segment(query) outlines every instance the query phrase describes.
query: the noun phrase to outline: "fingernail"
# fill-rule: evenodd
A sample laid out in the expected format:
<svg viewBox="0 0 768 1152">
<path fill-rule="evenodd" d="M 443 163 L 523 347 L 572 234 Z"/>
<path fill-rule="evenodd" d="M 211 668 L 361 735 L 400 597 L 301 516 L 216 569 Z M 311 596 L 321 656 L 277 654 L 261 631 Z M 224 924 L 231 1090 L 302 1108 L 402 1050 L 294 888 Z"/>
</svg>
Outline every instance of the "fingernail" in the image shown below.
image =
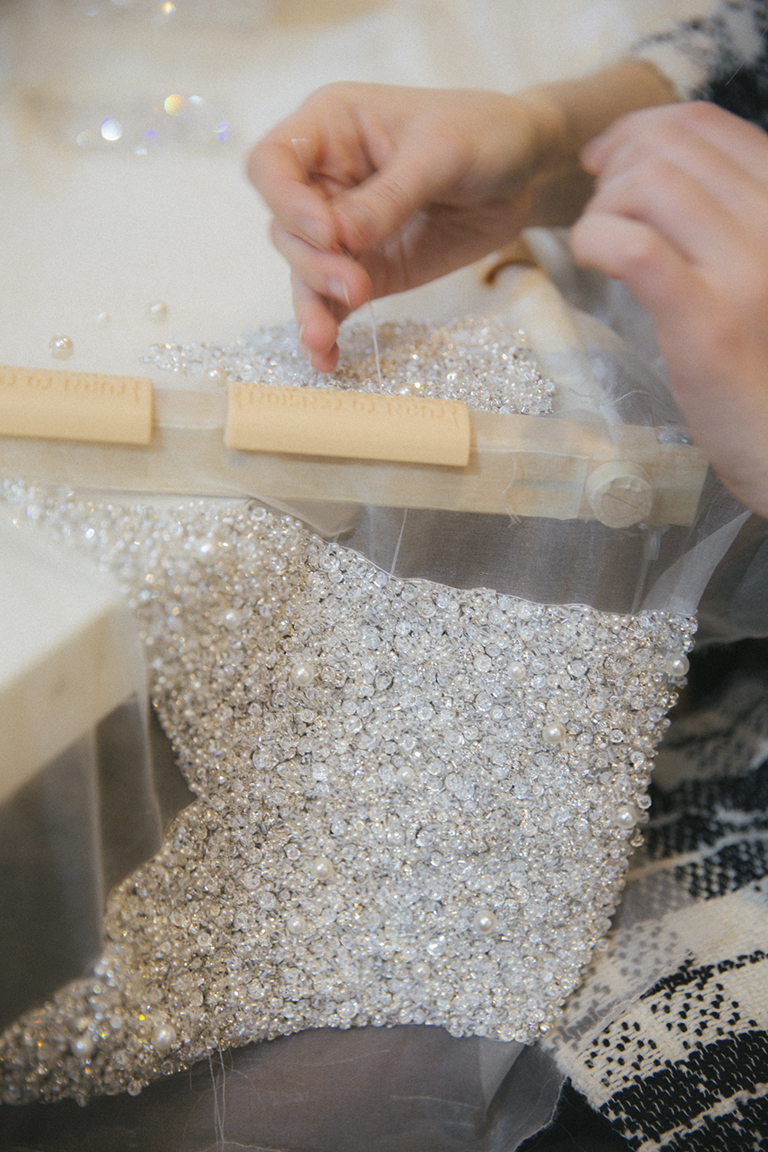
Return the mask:
<svg viewBox="0 0 768 1152">
<path fill-rule="evenodd" d="M 312 244 L 321 249 L 326 250 L 331 247 L 332 240 L 330 228 L 320 220 L 305 217 L 298 220 L 299 228 L 303 236 Z"/>
<path fill-rule="evenodd" d="M 347 307 L 351 308 L 349 292 L 346 282 L 341 279 L 336 277 L 331 277 L 328 282 L 328 290 L 330 295 L 335 299 L 342 300 L 346 303 Z"/>
</svg>

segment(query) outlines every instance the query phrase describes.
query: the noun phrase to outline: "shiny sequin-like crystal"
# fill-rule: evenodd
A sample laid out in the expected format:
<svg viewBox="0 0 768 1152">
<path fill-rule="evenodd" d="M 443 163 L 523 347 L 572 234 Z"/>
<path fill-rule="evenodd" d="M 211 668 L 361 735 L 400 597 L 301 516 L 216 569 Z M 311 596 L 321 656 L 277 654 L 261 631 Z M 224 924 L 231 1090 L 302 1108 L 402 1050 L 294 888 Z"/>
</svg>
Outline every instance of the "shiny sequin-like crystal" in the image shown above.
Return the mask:
<svg viewBox="0 0 768 1152">
<path fill-rule="evenodd" d="M 200 373 L 237 382 L 254 382 L 320 388 L 332 387 L 406 395 L 436 396 L 464 401 L 479 409 L 536 415 L 552 412 L 553 383 L 542 375 L 533 356 L 516 331 L 511 332 L 507 318 L 465 318 L 438 325 L 405 321 L 380 323 L 377 328 L 381 378 L 377 368 L 370 326 L 354 322 L 343 326 L 338 337 L 341 353 L 338 370 L 329 375 L 310 370 L 300 350 L 296 330 L 286 326 L 262 329 L 235 345 L 163 344 L 149 348 L 143 359 L 157 368 L 183 374 Z M 414 363 L 418 363 L 418 377 L 414 376 Z"/>
</svg>

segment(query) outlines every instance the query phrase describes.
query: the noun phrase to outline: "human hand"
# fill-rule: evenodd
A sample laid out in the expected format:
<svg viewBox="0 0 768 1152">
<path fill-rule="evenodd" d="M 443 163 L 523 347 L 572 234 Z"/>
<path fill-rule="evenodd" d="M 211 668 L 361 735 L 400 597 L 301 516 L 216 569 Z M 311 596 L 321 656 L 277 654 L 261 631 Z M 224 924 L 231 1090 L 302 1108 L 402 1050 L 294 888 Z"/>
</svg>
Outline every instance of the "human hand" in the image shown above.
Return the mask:
<svg viewBox="0 0 768 1152">
<path fill-rule="evenodd" d="M 328 372 L 336 365 L 338 322 L 370 299 L 411 288 L 454 270 L 509 242 L 528 221 L 536 178 L 558 148 L 563 126 L 555 106 L 530 94 L 513 96 L 481 91 L 440 90 L 342 83 L 322 88 L 257 144 L 249 157 L 248 174 L 273 213 L 272 239 L 291 267 L 294 307 L 303 345 L 316 369 Z"/>
<path fill-rule="evenodd" d="M 750 509 L 768 516 L 768 134 L 712 104 L 692 103 L 647 110 L 627 116 L 587 146 L 582 156 L 586 168 L 598 178 L 596 192 L 570 236 L 575 261 L 623 281 L 651 314 L 674 393 L 695 439 L 728 489 Z"/>
</svg>

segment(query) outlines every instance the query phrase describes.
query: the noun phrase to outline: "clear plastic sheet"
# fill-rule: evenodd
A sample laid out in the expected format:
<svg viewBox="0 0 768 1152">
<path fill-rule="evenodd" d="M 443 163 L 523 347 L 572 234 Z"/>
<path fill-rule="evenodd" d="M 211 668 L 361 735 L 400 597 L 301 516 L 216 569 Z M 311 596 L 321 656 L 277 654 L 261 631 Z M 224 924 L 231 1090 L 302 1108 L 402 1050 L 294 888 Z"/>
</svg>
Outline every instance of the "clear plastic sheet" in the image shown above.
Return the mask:
<svg viewBox="0 0 768 1152">
<path fill-rule="evenodd" d="M 178 784 L 178 770 L 162 759 L 163 740 L 156 737 L 155 771 L 151 754 L 145 671 L 133 620 L 116 586 L 81 558 L 63 555 L 39 538 L 1 523 L 0 582 L 6 616 L 0 626 L 0 707 L 3 721 L 0 761 L 0 937 L 14 946 L 1 949 L 0 1024 L 4 1026 L 89 968 L 101 952 L 103 903 L 114 885 L 155 852 L 160 845 L 163 820 L 190 798 Z"/>
<path fill-rule="evenodd" d="M 161 345 L 146 357 L 155 385 L 158 427 L 148 447 L 5 439 L 0 476 L 61 486 L 65 489 L 247 497 L 294 514 L 325 537 L 342 540 L 390 574 L 432 580 L 454 587 L 484 586 L 544 603 L 583 603 L 607 611 L 632 612 L 648 606 L 693 613 L 702 590 L 742 523 L 743 510 L 705 470 L 664 384 L 643 355 L 599 318 L 575 309 L 539 269 L 513 267 L 504 271 L 495 315 L 486 319 L 379 325 L 384 389 L 411 400 L 440 394 L 467 400 L 472 416 L 473 450 L 467 469 L 236 451 L 222 447 L 225 401 L 219 380 L 378 391 L 370 328 L 357 319 L 342 336 L 342 367 L 330 380 L 304 367 L 293 326 L 263 330 L 233 346 Z M 530 380 L 554 381 L 550 412 Z M 613 514 L 627 494 L 634 503 L 624 521 Z M 605 516 L 606 497 L 614 509 Z"/>
<path fill-rule="evenodd" d="M 512 495 L 505 514 L 469 513 L 412 501 L 410 507 L 346 506 L 347 527 L 334 524 L 334 510 L 284 501 L 280 503 L 360 552 L 389 574 L 437 581 L 453 587 L 483 586 L 543 603 L 585 603 L 606 611 L 633 612 L 650 607 L 692 614 L 707 583 L 747 516 L 711 473 L 704 478 L 695 513 L 684 523 L 665 523 L 654 495 L 654 516 L 629 525 L 607 524 L 577 504 L 565 515 L 553 499 L 551 515 L 518 515 Z M 554 382 L 551 415 L 540 416 L 543 451 L 555 485 L 559 477 L 562 425 L 545 421 L 572 421 L 580 434 L 586 429 L 608 445 L 616 442 L 619 465 L 631 474 L 633 445 L 623 443 L 622 428 L 647 429 L 664 448 L 684 454 L 691 441 L 660 371 L 659 360 L 644 311 L 601 278 L 589 293 L 555 233 L 532 233 L 532 249 L 553 267 L 530 269 L 513 265 L 503 271 L 497 324 L 512 348 L 521 337 L 542 372 Z M 268 370 L 273 381 L 294 379 L 290 358 L 260 354 L 258 340 L 250 357 L 248 343 L 241 357 L 247 371 Z M 350 348 L 352 365 L 338 382 L 349 386 L 373 373 L 370 360 L 358 369 L 365 327 L 360 321 Z M 408 354 L 423 373 L 431 350 L 416 341 Z M 512 488 L 517 464 L 515 450 L 510 448 L 507 465 Z M 584 491 L 600 465 L 593 459 L 586 464 Z M 678 482 L 695 490 L 699 477 L 687 476 Z M 578 304 L 589 304 L 595 313 L 583 311 Z"/>
<path fill-rule="evenodd" d="M 0 870 L 4 878 L 0 892 L 0 936 L 14 945 L 3 949 L 0 1006 L 0 1026 L 7 1026 L 16 1016 L 53 994 L 61 985 L 85 972 L 98 956 L 102 945 L 101 916 L 106 893 L 122 878 L 159 848 L 160 822 L 149 770 L 144 697 L 116 708 L 0 805 Z"/>
</svg>

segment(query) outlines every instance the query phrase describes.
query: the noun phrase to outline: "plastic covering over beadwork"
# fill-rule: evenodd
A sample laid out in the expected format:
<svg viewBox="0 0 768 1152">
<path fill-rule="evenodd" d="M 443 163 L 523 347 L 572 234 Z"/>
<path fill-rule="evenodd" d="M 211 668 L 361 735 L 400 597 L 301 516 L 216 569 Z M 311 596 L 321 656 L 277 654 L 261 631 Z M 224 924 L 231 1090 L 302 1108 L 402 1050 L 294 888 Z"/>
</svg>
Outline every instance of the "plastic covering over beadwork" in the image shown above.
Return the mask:
<svg viewBox="0 0 768 1152">
<path fill-rule="evenodd" d="M 689 439 L 665 386 L 641 355 L 598 319 L 571 307 L 540 268 L 512 269 L 503 309 L 494 314 L 434 322 L 379 323 L 375 342 L 368 319 L 357 319 L 343 332 L 341 367 L 331 378 L 311 371 L 305 364 L 293 325 L 251 333 L 236 345 L 157 345 L 143 357 L 155 384 L 156 429 L 151 445 L 108 445 L 5 437 L 0 467 L 5 478 L 40 482 L 76 492 L 106 490 L 111 492 L 245 497 L 294 514 L 326 538 L 343 541 L 389 574 L 429 579 L 460 588 L 485 587 L 545 603 L 583 603 L 607 611 L 630 612 L 646 606 L 694 612 L 704 586 L 739 528 L 742 509 L 722 489 Z M 466 467 L 226 449 L 222 441 L 227 405 L 223 385 L 322 388 L 324 393 L 386 393 L 417 416 L 423 401 L 439 397 L 467 404 L 471 422 L 471 457 Z"/>
</svg>

